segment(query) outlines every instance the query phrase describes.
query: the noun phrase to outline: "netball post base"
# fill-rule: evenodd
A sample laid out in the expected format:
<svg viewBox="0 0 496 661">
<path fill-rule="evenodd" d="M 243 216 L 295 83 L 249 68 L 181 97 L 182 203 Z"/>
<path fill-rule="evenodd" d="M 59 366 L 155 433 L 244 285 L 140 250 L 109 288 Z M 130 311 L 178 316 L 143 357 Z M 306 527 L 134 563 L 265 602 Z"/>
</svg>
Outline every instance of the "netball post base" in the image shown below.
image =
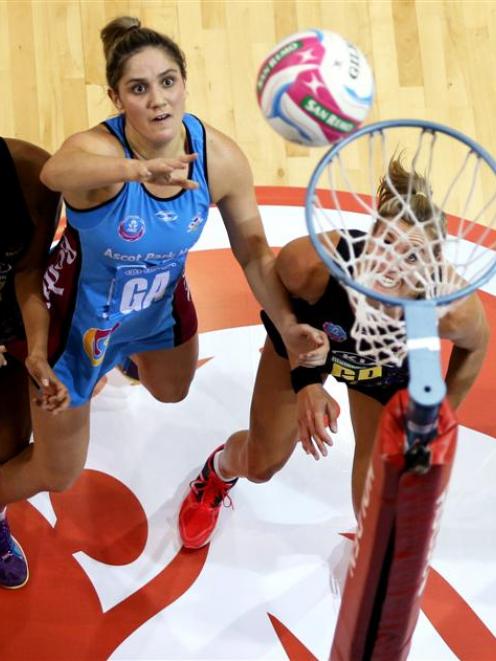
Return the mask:
<svg viewBox="0 0 496 661">
<path fill-rule="evenodd" d="M 331 661 L 401 661 L 407 658 L 413 632 L 419 615 L 420 603 L 428 572 L 429 562 L 438 527 L 442 505 L 449 480 L 456 444 L 457 422 L 446 400 L 441 405 L 437 437 L 429 445 L 431 456 L 431 466 L 424 474 L 407 469 L 405 462 L 405 419 L 409 398 L 407 390 L 397 392 L 385 408 L 377 434 L 367 477 L 359 515 L 358 525 L 330 656 Z"/>
</svg>

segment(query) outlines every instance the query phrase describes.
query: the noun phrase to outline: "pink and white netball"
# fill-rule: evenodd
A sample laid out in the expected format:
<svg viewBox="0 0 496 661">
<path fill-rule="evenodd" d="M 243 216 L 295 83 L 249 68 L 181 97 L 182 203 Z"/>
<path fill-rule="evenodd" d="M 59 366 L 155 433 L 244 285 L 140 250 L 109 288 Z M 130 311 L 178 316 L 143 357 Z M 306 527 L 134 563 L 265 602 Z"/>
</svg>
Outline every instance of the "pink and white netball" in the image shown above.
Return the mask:
<svg viewBox="0 0 496 661">
<path fill-rule="evenodd" d="M 366 118 L 373 101 L 374 91 L 373 75 L 367 60 L 358 48 L 335 33 L 325 30 L 309 30 L 288 37 L 279 43 L 262 63 L 257 79 L 257 99 L 263 114 L 271 126 L 287 140 L 309 146 L 323 146 L 335 143 L 358 128 Z"/>
</svg>

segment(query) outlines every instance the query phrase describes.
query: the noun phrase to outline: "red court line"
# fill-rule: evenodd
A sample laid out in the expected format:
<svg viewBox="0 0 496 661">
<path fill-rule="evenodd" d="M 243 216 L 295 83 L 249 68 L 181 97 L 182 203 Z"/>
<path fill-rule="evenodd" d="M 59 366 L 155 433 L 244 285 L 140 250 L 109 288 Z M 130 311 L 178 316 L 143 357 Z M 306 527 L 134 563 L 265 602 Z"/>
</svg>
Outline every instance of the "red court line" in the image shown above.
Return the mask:
<svg viewBox="0 0 496 661">
<path fill-rule="evenodd" d="M 468 604 L 446 579 L 430 566 L 429 572 L 421 604 L 421 609 L 446 644 L 461 661 L 494 661 L 496 657 L 496 638 Z M 339 533 L 353 542 L 355 536 L 353 532 Z"/>
<path fill-rule="evenodd" d="M 259 205 L 305 206 L 305 197 L 307 189 L 303 187 L 292 187 L 256 186 L 257 201 Z M 337 191 L 335 194 L 341 209 L 348 212 L 367 213 L 357 197 L 367 205 L 371 205 L 372 198 L 370 195 Z M 476 243 L 480 243 L 486 247 L 494 249 L 496 244 L 496 230 L 489 229 L 482 225 L 466 222 L 470 230 L 467 235 L 467 240 Z M 336 208 L 328 190 L 318 189 L 318 193 L 321 197 L 321 202 L 325 208 Z M 455 235 L 458 231 L 459 219 L 455 216 L 447 214 L 448 233 Z"/>
<path fill-rule="evenodd" d="M 422 602 L 422 610 L 448 646 L 461 661 L 494 661 L 496 657 L 496 638 L 457 591 L 435 570 L 431 566 Z"/>
<path fill-rule="evenodd" d="M 148 529 L 145 512 L 135 494 L 120 480 L 100 471 L 85 469 L 72 489 L 60 494 L 50 494 L 57 520 L 54 528 L 28 500 L 9 506 L 11 521 L 19 532 L 21 545 L 28 550 L 31 571 L 30 582 L 21 590 L 16 590 L 0 599 L 0 618 L 5 635 L 0 638 L 0 659 L 12 661 L 83 661 L 108 659 L 117 647 L 148 620 L 164 610 L 187 592 L 203 571 L 209 549 L 208 545 L 194 551 L 182 548 L 159 572 L 144 585 L 105 612 L 91 580 L 74 556 L 75 551 L 82 551 L 99 562 L 121 566 L 133 561 L 143 553 Z M 195 616 L 191 614 L 191 626 L 193 632 Z"/>
<path fill-rule="evenodd" d="M 261 205 L 304 206 L 306 193 L 307 189 L 303 187 L 279 187 L 257 186 L 256 191 L 257 203 Z M 363 205 L 357 200 L 357 196 L 369 206 L 372 200 L 371 196 L 365 195 L 359 195 L 355 196 L 348 192 L 337 191 L 336 196 L 340 205 L 343 210 L 353 212 L 364 213 Z M 329 196 L 329 192 L 319 188 L 318 192 L 326 200 Z M 332 205 L 326 206 L 326 208 L 334 208 Z"/>
<path fill-rule="evenodd" d="M 280 620 L 270 613 L 267 613 L 273 627 L 290 661 L 319 661 L 308 649 Z"/>
<path fill-rule="evenodd" d="M 293 187 L 257 186 L 255 190 L 258 204 L 272 206 L 305 206 L 305 197 L 307 189 L 303 187 Z M 335 193 L 342 211 L 365 213 L 365 209 L 357 197 L 369 206 L 372 200 L 371 196 L 363 194 L 354 195 L 348 192 L 339 191 Z M 466 239 L 476 243 L 480 243 L 486 247 L 494 249 L 496 242 L 496 231 L 474 223 Z M 458 225 L 458 218 L 447 214 L 448 230 L 451 234 L 456 234 Z M 60 221 L 55 234 L 55 241 L 59 240 L 62 235 L 66 225 L 65 215 Z M 319 189 L 322 199 L 328 201 L 323 205 L 327 208 L 336 208 L 330 199 L 329 192 Z"/>
</svg>

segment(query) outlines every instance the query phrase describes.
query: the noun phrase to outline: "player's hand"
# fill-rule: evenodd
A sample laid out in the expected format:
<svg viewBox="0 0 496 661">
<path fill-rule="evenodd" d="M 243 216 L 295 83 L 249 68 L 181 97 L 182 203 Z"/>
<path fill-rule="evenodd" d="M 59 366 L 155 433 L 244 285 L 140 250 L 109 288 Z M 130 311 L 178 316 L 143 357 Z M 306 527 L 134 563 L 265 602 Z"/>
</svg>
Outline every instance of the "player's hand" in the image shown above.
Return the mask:
<svg viewBox="0 0 496 661">
<path fill-rule="evenodd" d="M 327 392 L 321 384 L 311 384 L 301 389 L 297 395 L 297 413 L 298 437 L 306 453 L 319 460 L 321 456 L 325 457 L 328 453 L 327 448 L 333 445 L 333 441 L 327 429 L 334 433 L 338 432 L 337 421 L 340 411 L 339 405 Z"/>
<path fill-rule="evenodd" d="M 0 345 L 0 367 L 7 365 L 7 361 L 4 355 L 2 355 L 6 352 L 6 348 L 4 345 Z"/>
<path fill-rule="evenodd" d="M 197 159 L 197 154 L 193 153 L 179 156 L 175 158 L 158 158 L 146 160 L 135 160 L 135 166 L 137 170 L 136 177 L 138 181 L 161 185 L 178 186 L 184 189 L 197 189 L 200 185 L 196 182 L 187 178 L 190 163 Z"/>
<path fill-rule="evenodd" d="M 311 367 L 317 367 L 325 364 L 330 348 L 329 341 L 326 333 L 307 324 L 292 324 L 285 332 L 283 336 L 283 340 L 288 352 L 294 355 L 297 361 L 294 366 Z"/>
<path fill-rule="evenodd" d="M 55 414 L 59 413 L 68 407 L 70 402 L 70 397 L 67 389 L 61 381 L 57 377 L 48 363 L 46 357 L 36 354 L 30 354 L 26 359 L 25 363 L 28 371 L 38 388 L 38 392 L 33 401 L 42 409 Z"/>
</svg>

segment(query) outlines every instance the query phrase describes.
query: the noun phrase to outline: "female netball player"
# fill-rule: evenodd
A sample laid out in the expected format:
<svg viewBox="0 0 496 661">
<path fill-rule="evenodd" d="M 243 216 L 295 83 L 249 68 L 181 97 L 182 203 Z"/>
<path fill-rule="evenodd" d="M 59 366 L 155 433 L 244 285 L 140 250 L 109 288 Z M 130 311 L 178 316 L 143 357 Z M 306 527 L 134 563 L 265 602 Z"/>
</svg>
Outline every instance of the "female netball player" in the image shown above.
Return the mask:
<svg viewBox="0 0 496 661">
<path fill-rule="evenodd" d="M 290 352 L 289 357 L 269 315 L 261 313 L 268 335 L 261 357 L 252 398 L 249 430 L 238 431 L 210 456 L 197 478 L 192 483 L 179 513 L 179 527 L 184 546 L 197 549 L 208 542 L 215 528 L 221 505 L 239 477 L 245 477 L 254 482 L 266 482 L 287 463 L 299 438 L 305 451 L 316 459 L 327 454 L 332 441 L 326 427 L 336 434 L 339 412 L 338 404 L 322 385 L 328 373 L 347 384 L 356 445 L 352 473 L 352 494 L 354 510 L 358 512 L 368 465 L 381 411 L 393 394 L 408 385 L 409 375 L 406 361 L 399 367 L 365 365 L 350 334 L 354 316 L 346 291 L 329 272 L 314 250 L 309 238 L 305 237 L 293 241 L 283 248 L 277 259 L 277 271 L 292 297 L 297 318 L 328 332 L 331 348 L 325 368 L 306 369 L 297 366 Z M 455 409 L 460 404 L 477 376 L 486 353 L 489 331 L 483 307 L 477 295 L 473 294 L 445 315 L 440 322 L 439 334 L 453 343 L 446 379 L 448 400 Z M 398 244 L 406 269 L 415 262 L 426 243 L 426 234 L 433 232 L 434 222 L 426 226 L 426 233 L 412 224 L 411 217 L 403 211 L 407 205 L 399 200 L 383 179 L 377 192 L 380 217 L 395 219 L 394 225 L 377 221 L 373 233 L 381 233 L 385 244 L 396 241 L 391 233 L 400 232 L 403 239 Z M 389 175 L 395 189 L 410 205 L 416 218 L 428 224 L 437 212 L 430 204 L 426 180 L 415 174 L 413 190 L 408 189 L 410 175 L 396 159 L 389 165 Z M 385 266 L 376 287 L 391 296 L 407 297 L 411 290 L 407 279 Z M 348 249 L 336 231 L 329 236 L 342 254 Z M 440 213 L 441 223 L 445 225 L 444 215 Z"/>
<path fill-rule="evenodd" d="M 3 205 L 2 239 L 0 245 L 0 481 L 9 480 L 11 474 L 33 453 L 29 442 L 31 431 L 30 405 L 28 393 L 28 373 L 38 388 L 35 403 L 55 412 L 64 408 L 68 401 L 66 389 L 53 373 L 47 361 L 48 312 L 44 303 L 42 291 L 42 277 L 47 261 L 49 248 L 54 234 L 59 197 L 40 183 L 39 174 L 50 154 L 34 145 L 20 140 L 0 138 L 0 195 Z M 0 587 L 17 588 L 25 584 L 28 578 L 28 567 L 23 551 L 10 533 L 5 506 L 8 500 L 0 497 Z M 29 352 L 26 367 L 6 352 L 16 342 L 26 342 L 24 327 L 28 328 L 27 337 Z"/>
<path fill-rule="evenodd" d="M 44 408 L 32 409 L 34 451 L 8 476 L 0 475 L 0 503 L 26 498 L 42 490 L 61 491 L 73 482 L 84 466 L 89 435 L 89 398 L 102 375 L 131 355 L 139 370 L 140 382 L 161 402 L 175 402 L 185 398 L 197 364 L 198 348 L 196 313 L 184 277 L 185 257 L 204 227 L 211 201 L 220 208 L 234 252 L 256 296 L 272 317 L 289 349 L 310 365 L 323 360 L 327 352 L 325 334 L 296 321 L 285 290 L 275 272 L 274 259 L 266 241 L 256 204 L 249 165 L 238 147 L 224 135 L 185 112 L 186 68 L 183 52 L 167 37 L 141 26 L 137 20 L 125 17 L 111 21 L 102 31 L 109 94 L 120 114 L 100 125 L 70 137 L 44 167 L 40 178 L 50 189 L 62 192 L 67 206 L 68 228 L 52 255 L 43 280 L 51 317 L 49 353 L 54 373 L 68 388 L 71 406 L 54 417 Z"/>
</svg>

